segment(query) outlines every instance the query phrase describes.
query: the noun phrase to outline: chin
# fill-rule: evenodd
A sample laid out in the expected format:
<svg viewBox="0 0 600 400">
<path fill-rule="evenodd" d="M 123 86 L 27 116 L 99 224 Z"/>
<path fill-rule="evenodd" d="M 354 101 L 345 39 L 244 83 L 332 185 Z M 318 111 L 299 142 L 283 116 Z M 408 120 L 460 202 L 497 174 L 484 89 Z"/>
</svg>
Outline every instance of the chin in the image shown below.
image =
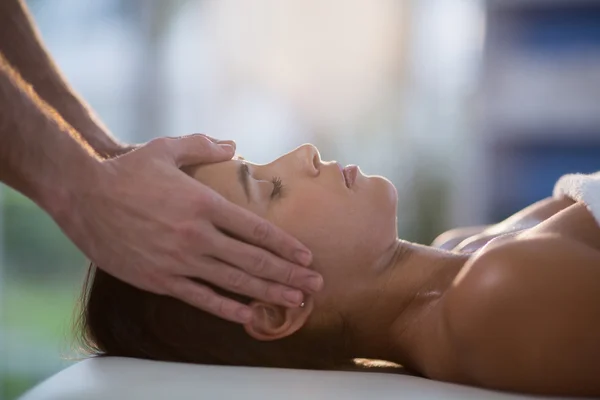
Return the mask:
<svg viewBox="0 0 600 400">
<path fill-rule="evenodd" d="M 380 226 L 384 226 L 389 223 L 395 233 L 396 231 L 397 206 L 398 198 L 398 194 L 394 185 L 387 179 L 381 176 L 366 176 L 369 189 L 368 188 L 369 193 L 368 196 L 370 205 L 368 207 L 373 209 L 374 213 L 373 215 L 377 215 L 377 222 Z"/>
<path fill-rule="evenodd" d="M 387 244 L 397 238 L 397 210 L 398 194 L 394 185 L 387 179 L 381 176 L 367 176 L 368 182 L 370 188 L 370 192 L 369 196 L 371 201 L 369 207 L 372 212 L 372 220 L 376 228 L 373 236 L 378 238 L 381 244 Z"/>
<path fill-rule="evenodd" d="M 395 211 L 397 205 L 398 197 L 397 190 L 391 181 L 386 178 L 382 176 L 375 175 L 373 176 L 368 176 L 367 178 L 373 186 L 374 191 L 376 192 L 378 197 L 380 196 L 385 199 L 387 199 Z"/>
</svg>

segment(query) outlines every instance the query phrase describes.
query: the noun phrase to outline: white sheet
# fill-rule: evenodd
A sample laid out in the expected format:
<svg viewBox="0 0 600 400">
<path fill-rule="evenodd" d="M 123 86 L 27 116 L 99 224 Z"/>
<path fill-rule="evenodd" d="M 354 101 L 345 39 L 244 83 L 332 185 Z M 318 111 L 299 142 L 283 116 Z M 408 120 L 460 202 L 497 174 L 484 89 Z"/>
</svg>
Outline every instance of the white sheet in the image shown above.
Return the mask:
<svg viewBox="0 0 600 400">
<path fill-rule="evenodd" d="M 108 399 L 147 400 L 179 399 L 184 400 L 215 399 L 263 400 L 278 399 L 291 400 L 324 399 L 364 400 L 435 399 L 462 400 L 474 399 L 481 400 L 540 399 L 544 397 L 516 395 L 433 381 L 418 377 L 380 373 L 294 370 L 196 365 L 159 362 L 122 358 L 107 358 L 103 359 L 89 359 L 78 363 L 60 372 L 37 386 L 24 395 L 20 400 L 104 400 Z"/>
</svg>

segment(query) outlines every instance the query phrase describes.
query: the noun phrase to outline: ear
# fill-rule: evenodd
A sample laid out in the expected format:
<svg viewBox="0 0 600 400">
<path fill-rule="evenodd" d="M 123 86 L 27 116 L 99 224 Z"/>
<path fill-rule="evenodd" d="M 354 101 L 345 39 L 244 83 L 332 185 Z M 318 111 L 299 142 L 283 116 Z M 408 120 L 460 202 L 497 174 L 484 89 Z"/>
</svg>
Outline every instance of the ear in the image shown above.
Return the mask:
<svg viewBox="0 0 600 400">
<path fill-rule="evenodd" d="M 280 339 L 291 335 L 300 329 L 306 322 L 312 311 L 314 304 L 311 298 L 305 295 L 305 302 L 303 307 L 299 307 L 289 308 L 259 301 L 253 301 L 249 304 L 253 313 L 252 320 L 244 325 L 246 332 L 255 339 L 263 341 L 268 341 Z"/>
</svg>

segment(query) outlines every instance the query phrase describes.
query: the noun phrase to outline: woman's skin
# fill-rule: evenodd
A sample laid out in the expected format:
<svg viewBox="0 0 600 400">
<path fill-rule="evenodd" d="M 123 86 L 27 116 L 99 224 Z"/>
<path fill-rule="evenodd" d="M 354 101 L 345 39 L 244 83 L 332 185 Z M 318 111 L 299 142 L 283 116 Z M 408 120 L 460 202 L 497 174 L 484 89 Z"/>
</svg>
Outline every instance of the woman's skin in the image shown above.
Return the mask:
<svg viewBox="0 0 600 400">
<path fill-rule="evenodd" d="M 574 204 L 574 201 L 568 198 L 564 198 L 558 199 L 550 197 L 539 201 L 527 207 L 501 222 L 493 225 L 465 227 L 453 229 L 443 233 L 436 238 L 431 245 L 433 247 L 462 252 L 472 252 L 478 250 L 490 241 L 498 236 L 531 228 L 548 219 L 557 213 Z"/>
<path fill-rule="evenodd" d="M 348 187 L 336 162 L 322 162 L 315 146 L 304 145 L 269 164 L 256 165 L 240 159 L 193 168 L 187 171 L 196 179 L 210 186 L 226 198 L 268 219 L 306 244 L 313 253 L 313 268 L 323 275 L 325 287 L 322 292 L 306 299 L 303 308 L 286 308 L 259 301 L 252 301 L 253 322 L 244 325 L 248 334 L 259 340 L 275 340 L 292 334 L 306 324 L 346 324 L 348 334 L 347 341 L 353 357 L 389 360 L 401 364 L 430 378 L 500 389 L 549 394 L 599 394 L 600 324 L 600 228 L 584 205 L 564 199 L 546 209 L 547 219 L 531 228 L 510 230 L 469 253 L 439 249 L 403 241 L 397 237 L 396 222 L 397 193 L 392 184 L 382 177 L 358 175 L 353 185 Z M 258 282 L 241 279 L 235 285 L 254 285 Z"/>
</svg>

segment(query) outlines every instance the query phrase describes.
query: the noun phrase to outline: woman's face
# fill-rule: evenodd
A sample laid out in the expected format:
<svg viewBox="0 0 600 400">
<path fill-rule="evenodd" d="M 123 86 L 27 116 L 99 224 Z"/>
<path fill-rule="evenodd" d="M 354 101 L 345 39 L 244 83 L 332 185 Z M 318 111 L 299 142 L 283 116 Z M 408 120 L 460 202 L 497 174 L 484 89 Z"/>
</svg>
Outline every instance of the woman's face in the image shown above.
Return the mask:
<svg viewBox="0 0 600 400">
<path fill-rule="evenodd" d="M 313 253 L 313 268 L 323 275 L 325 287 L 316 300 L 320 302 L 341 301 L 348 296 L 348 287 L 355 295 L 362 289 L 369 290 L 368 283 L 374 275 L 376 267 L 385 252 L 397 241 L 396 214 L 397 193 L 390 181 L 378 176 L 365 176 L 359 171 L 352 185 L 347 185 L 341 166 L 335 162 L 322 162 L 317 149 L 312 145 L 305 144 L 266 165 L 253 164 L 240 158 L 225 162 L 197 167 L 191 174 L 194 178 L 211 187 L 227 199 L 265 218 L 294 236 L 308 247 Z"/>
</svg>

